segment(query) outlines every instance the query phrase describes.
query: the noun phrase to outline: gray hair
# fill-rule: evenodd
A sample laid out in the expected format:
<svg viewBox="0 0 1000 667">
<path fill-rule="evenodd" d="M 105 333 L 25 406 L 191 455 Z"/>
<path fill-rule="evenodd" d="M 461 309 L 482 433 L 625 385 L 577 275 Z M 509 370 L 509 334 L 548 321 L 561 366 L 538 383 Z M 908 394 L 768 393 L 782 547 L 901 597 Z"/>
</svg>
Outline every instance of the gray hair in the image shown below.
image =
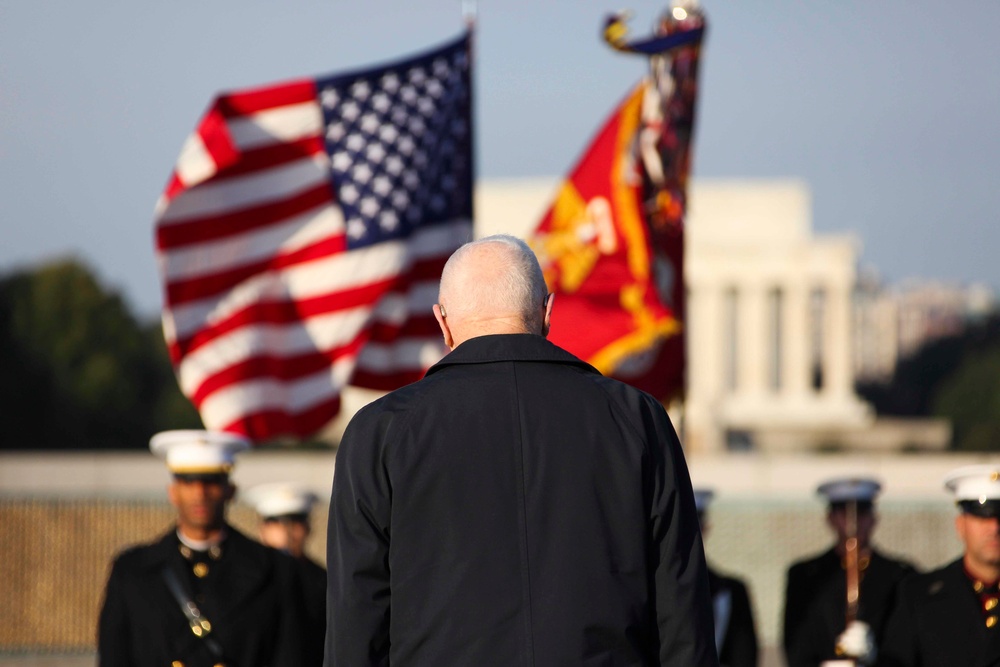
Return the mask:
<svg viewBox="0 0 1000 667">
<path fill-rule="evenodd" d="M 537 332 L 542 330 L 544 307 L 547 289 L 542 270 L 534 253 L 525 241 L 508 234 L 496 234 L 463 245 L 449 258 L 442 272 L 439 296 L 441 302 L 447 301 L 448 314 L 468 316 L 477 313 L 520 316 L 527 330 Z M 462 274 L 467 273 L 462 268 L 476 250 L 488 245 L 496 248 L 501 261 L 500 269 L 489 280 L 475 281 L 463 280 Z"/>
</svg>

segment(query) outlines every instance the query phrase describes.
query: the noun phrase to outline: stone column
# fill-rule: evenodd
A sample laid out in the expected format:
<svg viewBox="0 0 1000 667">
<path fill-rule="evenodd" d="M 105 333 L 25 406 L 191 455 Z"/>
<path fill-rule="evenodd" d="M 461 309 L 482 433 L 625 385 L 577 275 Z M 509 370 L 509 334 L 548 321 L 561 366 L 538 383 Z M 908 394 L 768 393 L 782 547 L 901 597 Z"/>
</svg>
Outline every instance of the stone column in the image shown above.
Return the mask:
<svg viewBox="0 0 1000 667">
<path fill-rule="evenodd" d="M 711 410 L 721 391 L 723 374 L 721 292 L 718 286 L 708 281 L 689 282 L 686 319 L 688 366 L 687 372 L 688 382 L 685 410 L 685 448 L 689 451 L 716 451 L 722 448 L 722 438 L 715 424 Z"/>
<path fill-rule="evenodd" d="M 853 374 L 851 362 L 851 292 L 848 284 L 842 280 L 834 280 L 826 285 L 826 292 L 824 322 L 824 393 L 832 397 L 850 397 L 853 393 Z"/>
<path fill-rule="evenodd" d="M 738 289 L 738 318 L 740 325 L 738 349 L 738 381 L 737 394 L 749 397 L 760 397 L 766 392 L 770 351 L 769 327 L 767 319 L 767 295 L 764 287 L 756 282 L 746 281 Z"/>
<path fill-rule="evenodd" d="M 809 325 L 809 286 L 793 279 L 787 281 L 782 287 L 785 302 L 784 306 L 783 365 L 784 373 L 782 389 L 786 396 L 805 399 L 810 390 L 811 364 L 809 357 L 810 330 Z"/>
</svg>

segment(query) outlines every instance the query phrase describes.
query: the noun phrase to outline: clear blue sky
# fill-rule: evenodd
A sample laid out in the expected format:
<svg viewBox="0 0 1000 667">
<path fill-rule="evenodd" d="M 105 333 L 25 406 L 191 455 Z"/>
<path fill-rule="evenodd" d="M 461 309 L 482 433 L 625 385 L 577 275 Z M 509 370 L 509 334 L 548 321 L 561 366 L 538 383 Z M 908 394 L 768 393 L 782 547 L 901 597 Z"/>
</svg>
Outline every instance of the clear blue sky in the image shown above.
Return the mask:
<svg viewBox="0 0 1000 667">
<path fill-rule="evenodd" d="M 863 264 L 877 267 L 888 280 L 916 277 L 1000 285 L 1000 38 L 1000 1 L 869 0 L 703 0 L 711 24 L 704 59 L 695 152 L 695 177 L 800 177 L 812 187 L 817 231 L 855 233 L 864 244 Z M 152 246 L 152 211 L 184 141 L 215 92 L 352 68 L 405 55 L 452 37 L 461 30 L 459 0 L 276 3 L 263 0 L 172 0 L 168 2 L 0 0 L 0 273 L 70 253 L 80 257 L 145 316 L 159 311 L 160 290 Z M 564 174 L 601 121 L 645 69 L 641 59 L 612 53 L 597 37 L 604 14 L 626 6 L 634 10 L 633 31 L 644 34 L 666 3 L 603 4 L 576 0 L 480 0 L 476 81 L 478 165 L 480 177 Z"/>
</svg>

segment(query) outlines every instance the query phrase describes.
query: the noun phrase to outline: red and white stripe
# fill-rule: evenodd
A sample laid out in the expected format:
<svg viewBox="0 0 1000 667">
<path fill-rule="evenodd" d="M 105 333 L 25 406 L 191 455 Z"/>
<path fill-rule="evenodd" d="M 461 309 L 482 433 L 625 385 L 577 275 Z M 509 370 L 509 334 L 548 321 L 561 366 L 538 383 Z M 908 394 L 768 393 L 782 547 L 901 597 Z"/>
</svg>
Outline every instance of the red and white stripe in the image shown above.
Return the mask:
<svg viewBox="0 0 1000 667">
<path fill-rule="evenodd" d="M 156 232 L 158 257 L 165 290 L 163 329 L 182 390 L 196 405 L 207 428 L 241 433 L 259 441 L 286 435 L 307 437 L 322 428 L 338 411 L 340 390 L 347 384 L 389 390 L 418 379 L 445 352 L 431 312 L 444 260 L 469 237 L 471 220 L 418 230 L 411 238 L 347 251 L 343 218 L 331 191 L 322 136 L 323 122 L 313 81 L 300 82 L 218 97 L 183 148 L 177 166 L 157 208 Z"/>
</svg>

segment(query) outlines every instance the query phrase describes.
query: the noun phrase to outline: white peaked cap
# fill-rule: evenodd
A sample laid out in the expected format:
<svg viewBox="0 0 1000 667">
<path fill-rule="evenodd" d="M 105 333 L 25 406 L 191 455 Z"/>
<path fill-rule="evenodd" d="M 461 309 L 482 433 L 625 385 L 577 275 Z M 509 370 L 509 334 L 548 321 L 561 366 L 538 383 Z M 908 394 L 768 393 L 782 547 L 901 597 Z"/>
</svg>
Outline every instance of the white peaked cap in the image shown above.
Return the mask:
<svg viewBox="0 0 1000 667">
<path fill-rule="evenodd" d="M 304 487 L 295 483 L 278 482 L 259 485 L 251 488 L 242 495 L 243 500 L 252 506 L 262 518 L 306 514 L 310 512 L 313 505 L 318 499 L 316 494 Z"/>
<path fill-rule="evenodd" d="M 953 494 L 956 501 L 963 501 L 970 500 L 982 502 L 1000 499 L 1000 464 L 995 465 L 981 465 L 965 466 L 951 471 L 944 479 L 945 488 Z"/>
<path fill-rule="evenodd" d="M 872 502 L 881 490 L 881 484 L 873 478 L 857 477 L 849 477 L 829 480 L 820 485 L 817 489 L 817 493 L 826 497 L 829 503 L 846 502 L 850 501 L 861 502 Z"/>
<path fill-rule="evenodd" d="M 251 444 L 247 438 L 231 433 L 200 430 L 174 430 L 156 433 L 150 440 L 150 449 L 156 455 L 164 459 L 169 470 L 176 474 L 204 474 L 227 473 L 232 469 L 236 453 L 248 449 Z"/>
<path fill-rule="evenodd" d="M 696 510 L 699 514 L 705 512 L 715 495 L 713 490 L 706 488 L 695 488 L 693 491 L 695 500 Z"/>
</svg>

